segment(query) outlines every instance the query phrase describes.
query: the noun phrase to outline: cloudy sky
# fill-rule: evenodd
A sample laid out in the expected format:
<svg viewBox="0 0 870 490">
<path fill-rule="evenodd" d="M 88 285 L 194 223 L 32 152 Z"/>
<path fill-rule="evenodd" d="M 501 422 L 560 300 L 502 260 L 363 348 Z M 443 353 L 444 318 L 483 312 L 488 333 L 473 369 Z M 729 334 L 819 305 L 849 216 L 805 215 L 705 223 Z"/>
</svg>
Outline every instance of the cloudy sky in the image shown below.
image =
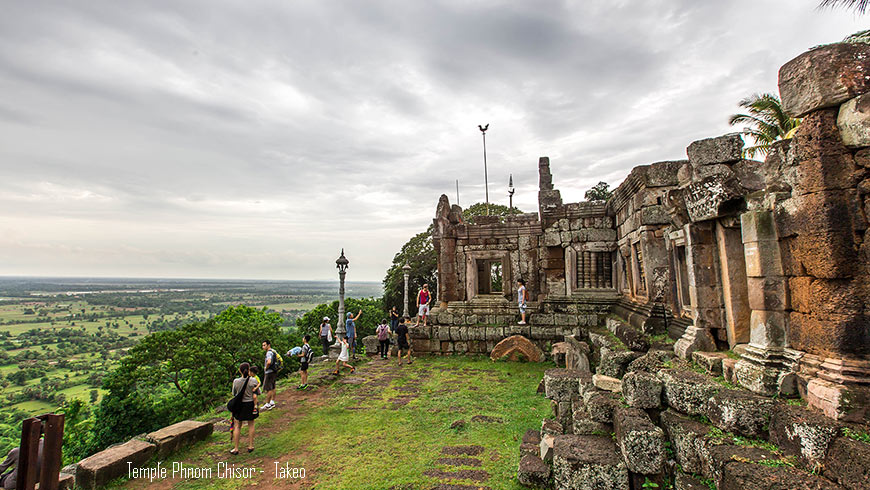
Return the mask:
<svg viewBox="0 0 870 490">
<path fill-rule="evenodd" d="M 685 157 L 685 147 L 693 140 L 733 131 L 725 123 L 741 98 L 756 91 L 775 91 L 777 68 L 811 46 L 836 41 L 867 26 L 867 19 L 845 11 L 816 11 L 817 0 L 743 1 L 658 0 L 560 1 L 431 0 L 423 1 L 238 0 L 4 2 L 0 32 L 0 275 L 107 276 L 296 279 L 334 279 L 334 260 L 344 246 L 350 261 L 350 279 L 379 281 L 402 242 L 431 223 L 439 195 L 446 192 L 454 202 L 457 178 L 462 206 L 484 199 L 480 124 L 490 123 L 487 139 L 491 202 L 506 203 L 507 176 L 512 172 L 517 188 L 515 203 L 523 210 L 536 211 L 537 158 L 550 155 L 555 184 L 568 202 L 581 200 L 585 189 L 602 179 L 616 186 L 634 165 Z"/>
</svg>

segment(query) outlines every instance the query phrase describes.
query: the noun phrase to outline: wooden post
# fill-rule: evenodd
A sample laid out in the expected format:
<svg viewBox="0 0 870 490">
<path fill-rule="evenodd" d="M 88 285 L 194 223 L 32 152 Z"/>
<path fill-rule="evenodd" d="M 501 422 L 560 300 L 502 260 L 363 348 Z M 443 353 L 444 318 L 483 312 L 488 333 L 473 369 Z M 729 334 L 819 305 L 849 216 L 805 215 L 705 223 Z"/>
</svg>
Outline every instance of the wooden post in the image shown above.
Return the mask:
<svg viewBox="0 0 870 490">
<path fill-rule="evenodd" d="M 49 414 L 43 416 L 44 424 L 43 460 L 40 475 L 40 490 L 57 490 L 59 485 L 59 477 L 62 461 L 62 450 L 64 423 L 64 414 Z"/>
<path fill-rule="evenodd" d="M 34 490 L 38 476 L 37 472 L 38 460 L 39 443 L 42 430 L 42 421 L 37 418 L 31 418 L 23 421 L 21 440 L 19 451 L 18 469 L 16 486 L 16 490 Z"/>
</svg>

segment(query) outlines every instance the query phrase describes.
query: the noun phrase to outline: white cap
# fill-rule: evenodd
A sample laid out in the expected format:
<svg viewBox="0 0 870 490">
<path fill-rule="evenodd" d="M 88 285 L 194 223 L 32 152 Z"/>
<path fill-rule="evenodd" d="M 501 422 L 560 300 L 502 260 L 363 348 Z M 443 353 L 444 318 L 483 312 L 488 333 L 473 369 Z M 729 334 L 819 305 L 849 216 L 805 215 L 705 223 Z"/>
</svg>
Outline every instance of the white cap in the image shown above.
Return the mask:
<svg viewBox="0 0 870 490">
<path fill-rule="evenodd" d="M 323 321 L 328 321 L 330 320 L 329 317 L 325 317 L 324 316 Z"/>
</svg>

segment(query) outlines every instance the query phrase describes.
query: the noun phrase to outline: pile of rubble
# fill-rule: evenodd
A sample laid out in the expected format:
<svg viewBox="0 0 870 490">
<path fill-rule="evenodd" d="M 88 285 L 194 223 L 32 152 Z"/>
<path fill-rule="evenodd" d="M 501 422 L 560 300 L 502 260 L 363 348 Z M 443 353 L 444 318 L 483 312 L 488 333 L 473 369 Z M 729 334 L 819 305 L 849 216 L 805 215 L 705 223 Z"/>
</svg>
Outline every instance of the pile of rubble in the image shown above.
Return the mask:
<svg viewBox="0 0 870 490">
<path fill-rule="evenodd" d="M 529 430 L 522 439 L 518 479 L 526 486 L 563 489 L 639 489 L 643 488 L 718 489 L 870 489 L 870 444 L 857 440 L 868 435 L 868 426 L 835 421 L 805 406 L 798 400 L 773 399 L 736 387 L 735 370 L 736 354 L 695 352 L 691 363 L 675 357 L 672 344 L 652 341 L 626 324 L 612 318 L 607 321 L 609 329 L 591 329 L 554 346 L 554 358 L 563 366 L 546 371 L 542 383 L 542 392 L 552 401 L 553 417 L 542 420 L 541 430 Z"/>
</svg>

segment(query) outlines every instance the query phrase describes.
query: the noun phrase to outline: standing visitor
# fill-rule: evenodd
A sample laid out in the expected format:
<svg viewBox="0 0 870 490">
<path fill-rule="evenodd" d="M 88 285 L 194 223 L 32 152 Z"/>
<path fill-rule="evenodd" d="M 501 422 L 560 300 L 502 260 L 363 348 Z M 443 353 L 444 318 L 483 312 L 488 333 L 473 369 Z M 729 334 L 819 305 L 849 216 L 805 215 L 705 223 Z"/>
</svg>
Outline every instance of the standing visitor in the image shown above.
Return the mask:
<svg viewBox="0 0 870 490">
<path fill-rule="evenodd" d="M 339 341 L 341 349 L 338 359 L 336 361 L 336 367 L 333 373 L 334 375 L 338 375 L 340 371 L 340 364 L 351 369 L 350 373 L 354 373 L 355 369 L 352 365 L 348 364 L 349 357 L 348 350 L 348 343 L 347 338 L 340 338 Z"/>
<path fill-rule="evenodd" d="M 403 321 L 398 325 L 396 330 L 397 340 L 397 350 L 398 364 L 402 366 L 402 352 L 403 350 L 407 352 L 407 363 L 410 364 L 414 361 L 411 356 L 411 349 L 408 337 L 409 330 L 406 322 L 411 319 L 403 319 Z"/>
<path fill-rule="evenodd" d="M 308 386 L 307 382 L 308 378 L 308 370 L 309 364 L 313 356 L 313 349 L 309 346 L 310 339 L 310 335 L 306 334 L 303 338 L 303 345 L 299 355 L 300 359 L 301 384 L 296 389 L 306 389 Z"/>
<path fill-rule="evenodd" d="M 250 376 L 250 365 L 247 363 L 242 363 L 239 367 L 240 376 L 233 381 L 232 390 L 233 397 L 243 391 L 241 402 L 233 414 L 233 449 L 229 452 L 235 455 L 239 454 L 239 445 L 241 434 L 242 423 L 248 421 L 248 453 L 253 451 L 255 429 L 254 428 L 254 421 L 259 415 L 256 407 L 257 401 L 256 391 L 258 387 L 257 381 Z"/>
<path fill-rule="evenodd" d="M 352 354 L 354 361 L 356 358 L 355 354 L 356 340 L 355 321 L 359 319 L 361 315 L 362 311 L 360 309 L 356 317 L 353 317 L 352 313 L 347 313 L 346 328 L 346 335 Z"/>
<path fill-rule="evenodd" d="M 526 325 L 525 317 L 526 319 L 526 304 L 528 300 L 528 293 L 526 289 L 524 279 L 517 279 L 518 291 L 518 302 L 519 310 L 521 314 L 521 321 L 518 323 L 521 325 Z"/>
<path fill-rule="evenodd" d="M 399 322 L 399 314 L 396 306 L 393 306 L 390 311 L 390 333 L 394 333 Z"/>
<path fill-rule="evenodd" d="M 256 365 L 249 365 L 249 374 L 256 382 L 256 387 L 253 392 L 254 396 L 254 402 L 256 406 L 257 400 L 258 396 L 262 394 L 261 392 L 262 382 L 259 376 L 259 367 Z M 229 431 L 231 434 L 231 443 L 233 439 L 234 416 L 231 413 Z"/>
<path fill-rule="evenodd" d="M 383 319 L 380 325 L 376 328 L 376 333 L 379 343 L 379 353 L 382 359 L 387 359 L 389 351 L 389 347 L 390 343 L 389 338 L 390 330 L 387 324 L 387 320 Z"/>
<path fill-rule="evenodd" d="M 322 352 L 323 355 L 328 355 L 329 347 L 333 334 L 331 326 L 329 322 L 329 317 L 324 317 L 320 326 L 320 339 L 323 351 Z"/>
<path fill-rule="evenodd" d="M 275 405 L 274 401 L 276 388 L 277 364 L 277 353 L 271 347 L 271 341 L 265 340 L 262 344 L 263 351 L 266 351 L 264 369 L 264 373 L 263 390 L 266 394 L 266 403 L 259 410 L 271 410 Z"/>
<path fill-rule="evenodd" d="M 419 326 L 420 318 L 422 317 L 424 327 L 426 326 L 427 318 L 429 311 L 429 307 L 431 299 L 431 295 L 429 291 L 428 284 L 424 284 L 422 289 L 418 292 L 417 299 L 418 314 L 415 326 Z"/>
</svg>

